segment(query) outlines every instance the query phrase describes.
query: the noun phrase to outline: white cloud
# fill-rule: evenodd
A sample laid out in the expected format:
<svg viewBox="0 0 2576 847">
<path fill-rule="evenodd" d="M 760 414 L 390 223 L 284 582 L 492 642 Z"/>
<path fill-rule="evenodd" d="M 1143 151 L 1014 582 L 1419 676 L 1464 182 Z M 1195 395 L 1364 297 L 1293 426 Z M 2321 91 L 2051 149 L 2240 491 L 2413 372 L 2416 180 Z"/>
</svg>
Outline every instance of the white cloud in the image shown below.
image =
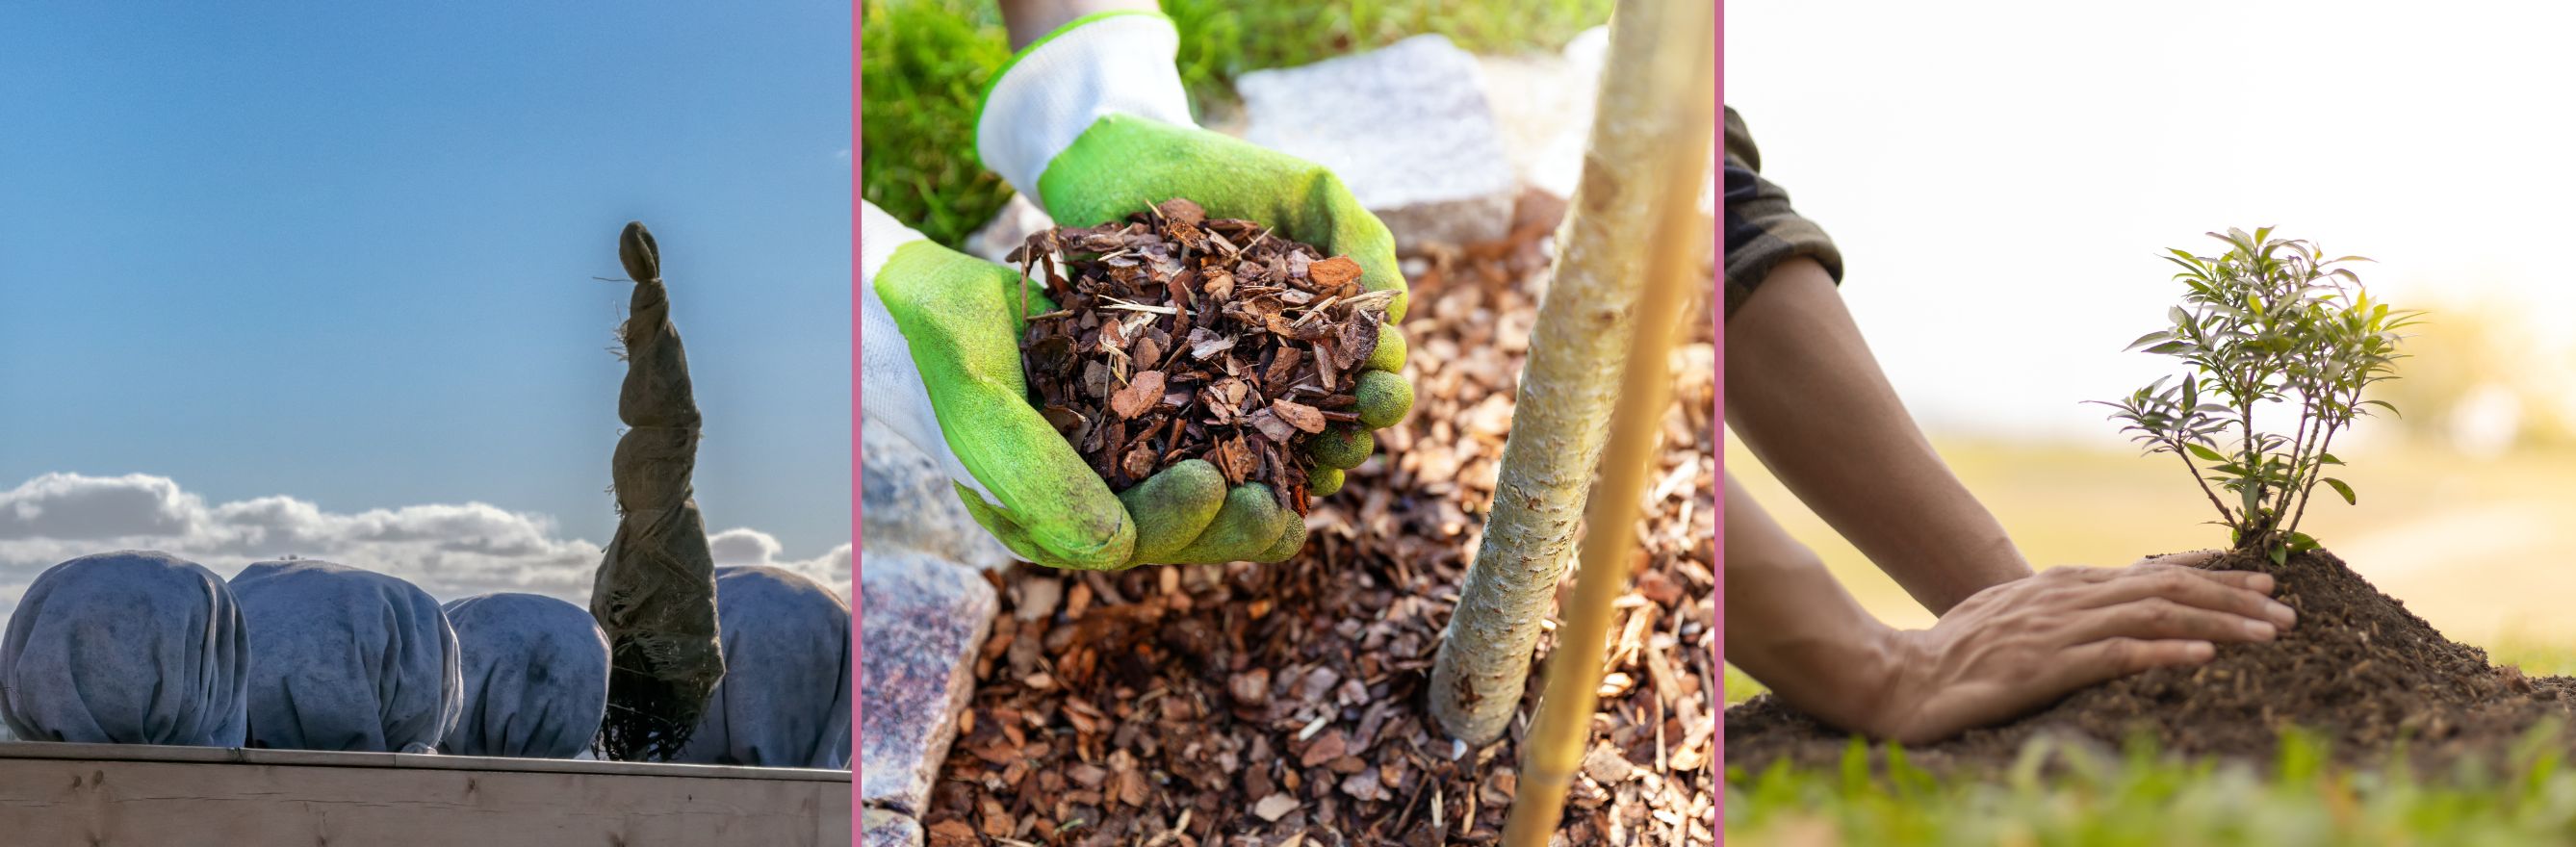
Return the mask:
<svg viewBox="0 0 2576 847">
<path fill-rule="evenodd" d="M 443 600 L 491 591 L 526 591 L 585 603 L 604 547 L 587 539 L 561 538 L 551 517 L 479 503 L 421 505 L 338 514 L 289 496 L 272 496 L 210 505 L 169 478 L 142 474 L 102 477 L 55 473 L 40 476 L 0 494 L 0 620 L 13 608 L 29 583 L 46 568 L 81 555 L 124 549 L 156 549 L 195 561 L 227 578 L 252 562 L 292 555 L 327 560 L 406 578 Z M 846 594 L 852 557 L 846 544 L 807 560 L 782 559 L 783 548 L 773 536 L 746 527 L 715 533 L 709 543 L 719 565 L 774 565 L 807 574 Z"/>
<path fill-rule="evenodd" d="M 709 539 L 711 555 L 718 566 L 772 566 L 800 573 L 820 581 L 846 596 L 851 575 L 851 546 L 845 543 L 812 559 L 796 560 L 781 559 L 782 545 L 770 534 L 747 528 L 735 528 L 712 534 Z"/>
</svg>

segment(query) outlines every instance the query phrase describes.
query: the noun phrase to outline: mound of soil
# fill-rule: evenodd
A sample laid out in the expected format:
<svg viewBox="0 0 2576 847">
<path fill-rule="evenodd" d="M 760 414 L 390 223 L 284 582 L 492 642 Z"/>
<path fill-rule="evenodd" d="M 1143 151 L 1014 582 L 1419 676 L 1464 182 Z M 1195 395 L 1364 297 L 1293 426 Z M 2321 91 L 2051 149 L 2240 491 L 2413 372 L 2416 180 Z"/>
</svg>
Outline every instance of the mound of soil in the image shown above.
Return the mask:
<svg viewBox="0 0 2576 847">
<path fill-rule="evenodd" d="M 2297 726 L 2324 739 L 2339 762 L 2362 767 L 2384 763 L 2402 744 L 2410 761 L 2429 772 L 2466 759 L 2498 764 L 2515 741 L 2542 721 L 2576 714 L 2576 679 L 2524 677 L 2516 668 L 2492 666 L 2483 650 L 2450 640 L 2329 554 L 2314 550 L 2275 566 L 2259 555 L 2232 553 L 2209 562 L 2209 568 L 2262 571 L 2276 576 L 2276 598 L 2298 611 L 2299 623 L 2272 643 L 2220 644 L 2213 660 L 2201 666 L 2153 670 L 2085 689 L 2023 719 L 1906 752 L 1908 761 L 1937 772 L 1999 770 L 2010 765 L 2028 741 L 2043 734 L 2111 746 L 2142 733 L 2168 754 L 2244 758 L 2268 766 L 2283 732 Z M 1725 712 L 1726 765 L 1758 771 L 1781 759 L 1814 766 L 1838 761 L 1851 738 L 1765 694 Z"/>
</svg>

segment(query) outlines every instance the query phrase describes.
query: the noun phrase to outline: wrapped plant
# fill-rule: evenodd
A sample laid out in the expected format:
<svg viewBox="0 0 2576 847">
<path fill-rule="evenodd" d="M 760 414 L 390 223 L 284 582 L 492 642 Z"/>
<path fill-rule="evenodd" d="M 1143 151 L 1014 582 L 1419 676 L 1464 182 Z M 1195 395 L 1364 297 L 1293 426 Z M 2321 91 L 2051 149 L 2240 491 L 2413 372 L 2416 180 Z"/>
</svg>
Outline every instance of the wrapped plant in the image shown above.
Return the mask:
<svg viewBox="0 0 2576 847">
<path fill-rule="evenodd" d="M 669 291 L 659 273 L 658 246 L 644 224 L 631 221 L 620 234 L 619 256 L 634 286 L 627 319 L 618 329 L 628 370 L 622 385 L 617 412 L 628 427 L 612 455 L 612 477 L 619 522 L 596 576 L 590 608 L 612 646 L 607 712 L 597 744 L 606 758 L 617 761 L 667 760 L 685 749 L 709 696 L 724 675 L 713 563 L 702 516 L 693 496 L 692 476 L 702 425 L 680 336 L 670 319 Z"/>
<path fill-rule="evenodd" d="M 2116 409 L 2111 417 L 2151 454 L 2172 453 L 2182 462 L 2218 511 L 2236 549 L 2260 552 L 2276 564 L 2318 543 L 2298 529 L 2311 493 L 2321 482 L 2348 503 L 2358 502 L 2352 485 L 2324 472 L 2344 463 L 2330 452 L 2334 439 L 2374 406 L 2397 413 L 2385 400 L 2363 399 L 2368 386 L 2394 377 L 2402 328 L 2415 324 L 2420 312 L 2394 309 L 2371 298 L 2345 263 L 2369 260 L 2354 255 L 2325 260 L 2311 241 L 2273 238 L 2271 227 L 2209 234 L 2229 245 L 2219 256 L 2199 256 L 2178 248 L 2167 252 L 2189 290 L 2168 313 L 2171 327 L 2141 336 L 2129 348 L 2178 359 L 2184 373 L 2162 378 L 2119 401 L 2090 401 Z M 2258 417 L 2279 422 L 2281 412 L 2293 412 L 2287 432 L 2258 428 Z"/>
</svg>

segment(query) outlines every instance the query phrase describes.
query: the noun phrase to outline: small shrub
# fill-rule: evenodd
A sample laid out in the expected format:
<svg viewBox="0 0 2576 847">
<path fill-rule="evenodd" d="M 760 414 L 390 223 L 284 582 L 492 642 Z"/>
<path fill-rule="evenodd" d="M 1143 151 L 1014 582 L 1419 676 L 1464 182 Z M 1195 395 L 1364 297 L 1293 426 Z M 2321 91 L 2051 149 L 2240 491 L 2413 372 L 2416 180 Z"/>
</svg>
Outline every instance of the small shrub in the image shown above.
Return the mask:
<svg viewBox="0 0 2576 847">
<path fill-rule="evenodd" d="M 2311 493 L 2321 482 L 2350 504 L 2358 501 L 2351 484 L 2323 473 L 2343 462 L 2330 452 L 2334 438 L 2375 406 L 2396 414 L 2393 404 L 2363 396 L 2369 386 L 2393 378 L 2402 328 L 2415 324 L 2420 312 L 2394 309 L 2370 297 L 2346 263 L 2369 261 L 2356 255 L 2327 259 L 2308 240 L 2274 239 L 2270 228 L 2209 234 L 2229 246 L 2218 256 L 2200 256 L 2175 248 L 2165 258 L 2183 269 L 2174 276 L 2189 288 L 2168 314 L 2171 326 L 2138 338 L 2129 348 L 2174 358 L 2185 368 L 2179 379 L 2166 376 L 2118 401 L 2098 401 L 2149 454 L 2172 453 L 2184 464 L 2227 526 L 2236 549 L 2261 551 L 2277 564 L 2318 543 L 2297 530 Z M 2258 413 L 2295 412 L 2287 434 L 2258 428 Z"/>
</svg>

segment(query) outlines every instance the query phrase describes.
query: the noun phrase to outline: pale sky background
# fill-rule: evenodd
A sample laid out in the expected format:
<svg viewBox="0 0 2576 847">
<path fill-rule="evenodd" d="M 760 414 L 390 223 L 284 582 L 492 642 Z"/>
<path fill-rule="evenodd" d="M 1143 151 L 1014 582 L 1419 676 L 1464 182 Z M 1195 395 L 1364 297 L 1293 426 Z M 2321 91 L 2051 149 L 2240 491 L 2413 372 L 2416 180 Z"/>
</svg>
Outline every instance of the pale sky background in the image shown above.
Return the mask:
<svg viewBox="0 0 2576 847">
<path fill-rule="evenodd" d="M 1745 117 L 1763 151 L 1765 172 L 1834 237 L 1846 257 L 1845 298 L 1904 399 L 1934 434 L 2061 439 L 2108 447 L 2120 444 L 2098 409 L 2077 401 L 2121 395 L 2163 372 L 2158 359 L 2119 348 L 2158 324 L 2175 291 L 2162 248 L 2215 249 L 2207 230 L 2265 225 L 2379 262 L 2359 270 L 2376 295 L 2444 315 L 2481 302 L 2528 353 L 2517 380 L 2576 420 L 2576 271 L 2559 246 L 2576 234 L 2575 110 L 2564 105 L 2576 81 L 2576 53 L 2565 46 L 2576 8 L 2561 4 L 2261 2 L 2090 3 L 1729 2 L 1724 97 Z"/>
<path fill-rule="evenodd" d="M 622 365 L 610 349 L 630 291 L 614 252 L 619 228 L 638 218 L 656 231 L 707 426 L 694 481 L 722 561 L 789 563 L 847 590 L 850 502 L 850 4 L 842 0 L 709 4 L 665 0 L 607 5 L 474 1 L 449 3 L 0 3 L 0 617 L 35 573 L 73 555 L 130 547 L 166 548 L 229 576 L 253 560 L 293 553 L 411 577 L 443 598 L 504 587 L 582 598 L 616 519 L 607 489 Z"/>
<path fill-rule="evenodd" d="M 2576 622 L 2556 606 L 2576 588 L 2566 553 L 2576 545 L 2576 269 L 2562 246 L 2576 235 L 2576 110 L 2566 105 L 2576 84 L 2576 6 L 2530 3 L 2159 2 L 2155 3 L 1877 3 L 1759 1 L 1728 3 L 1724 90 L 1762 148 L 1764 171 L 1835 238 L 1848 263 L 1842 294 L 1898 391 L 1964 479 L 2036 563 L 2118 564 L 2145 552 L 2208 546 L 2223 538 L 2173 467 L 2144 461 L 2087 400 L 2120 396 L 2171 370 L 2170 359 L 2120 349 L 2153 329 L 2181 288 L 2159 255 L 2168 246 L 2215 253 L 2206 231 L 2271 225 L 2329 251 L 2378 259 L 2357 269 L 2376 296 L 2430 313 L 2396 382 L 2373 390 L 2405 408 L 2405 420 L 2369 419 L 2336 441 L 2361 502 L 2321 507 L 2312 531 L 2355 568 L 2448 633 L 2483 643 L 2576 643 Z M 1931 618 L 1738 450 L 1733 470 L 1883 618 L 1911 627 Z"/>
</svg>

